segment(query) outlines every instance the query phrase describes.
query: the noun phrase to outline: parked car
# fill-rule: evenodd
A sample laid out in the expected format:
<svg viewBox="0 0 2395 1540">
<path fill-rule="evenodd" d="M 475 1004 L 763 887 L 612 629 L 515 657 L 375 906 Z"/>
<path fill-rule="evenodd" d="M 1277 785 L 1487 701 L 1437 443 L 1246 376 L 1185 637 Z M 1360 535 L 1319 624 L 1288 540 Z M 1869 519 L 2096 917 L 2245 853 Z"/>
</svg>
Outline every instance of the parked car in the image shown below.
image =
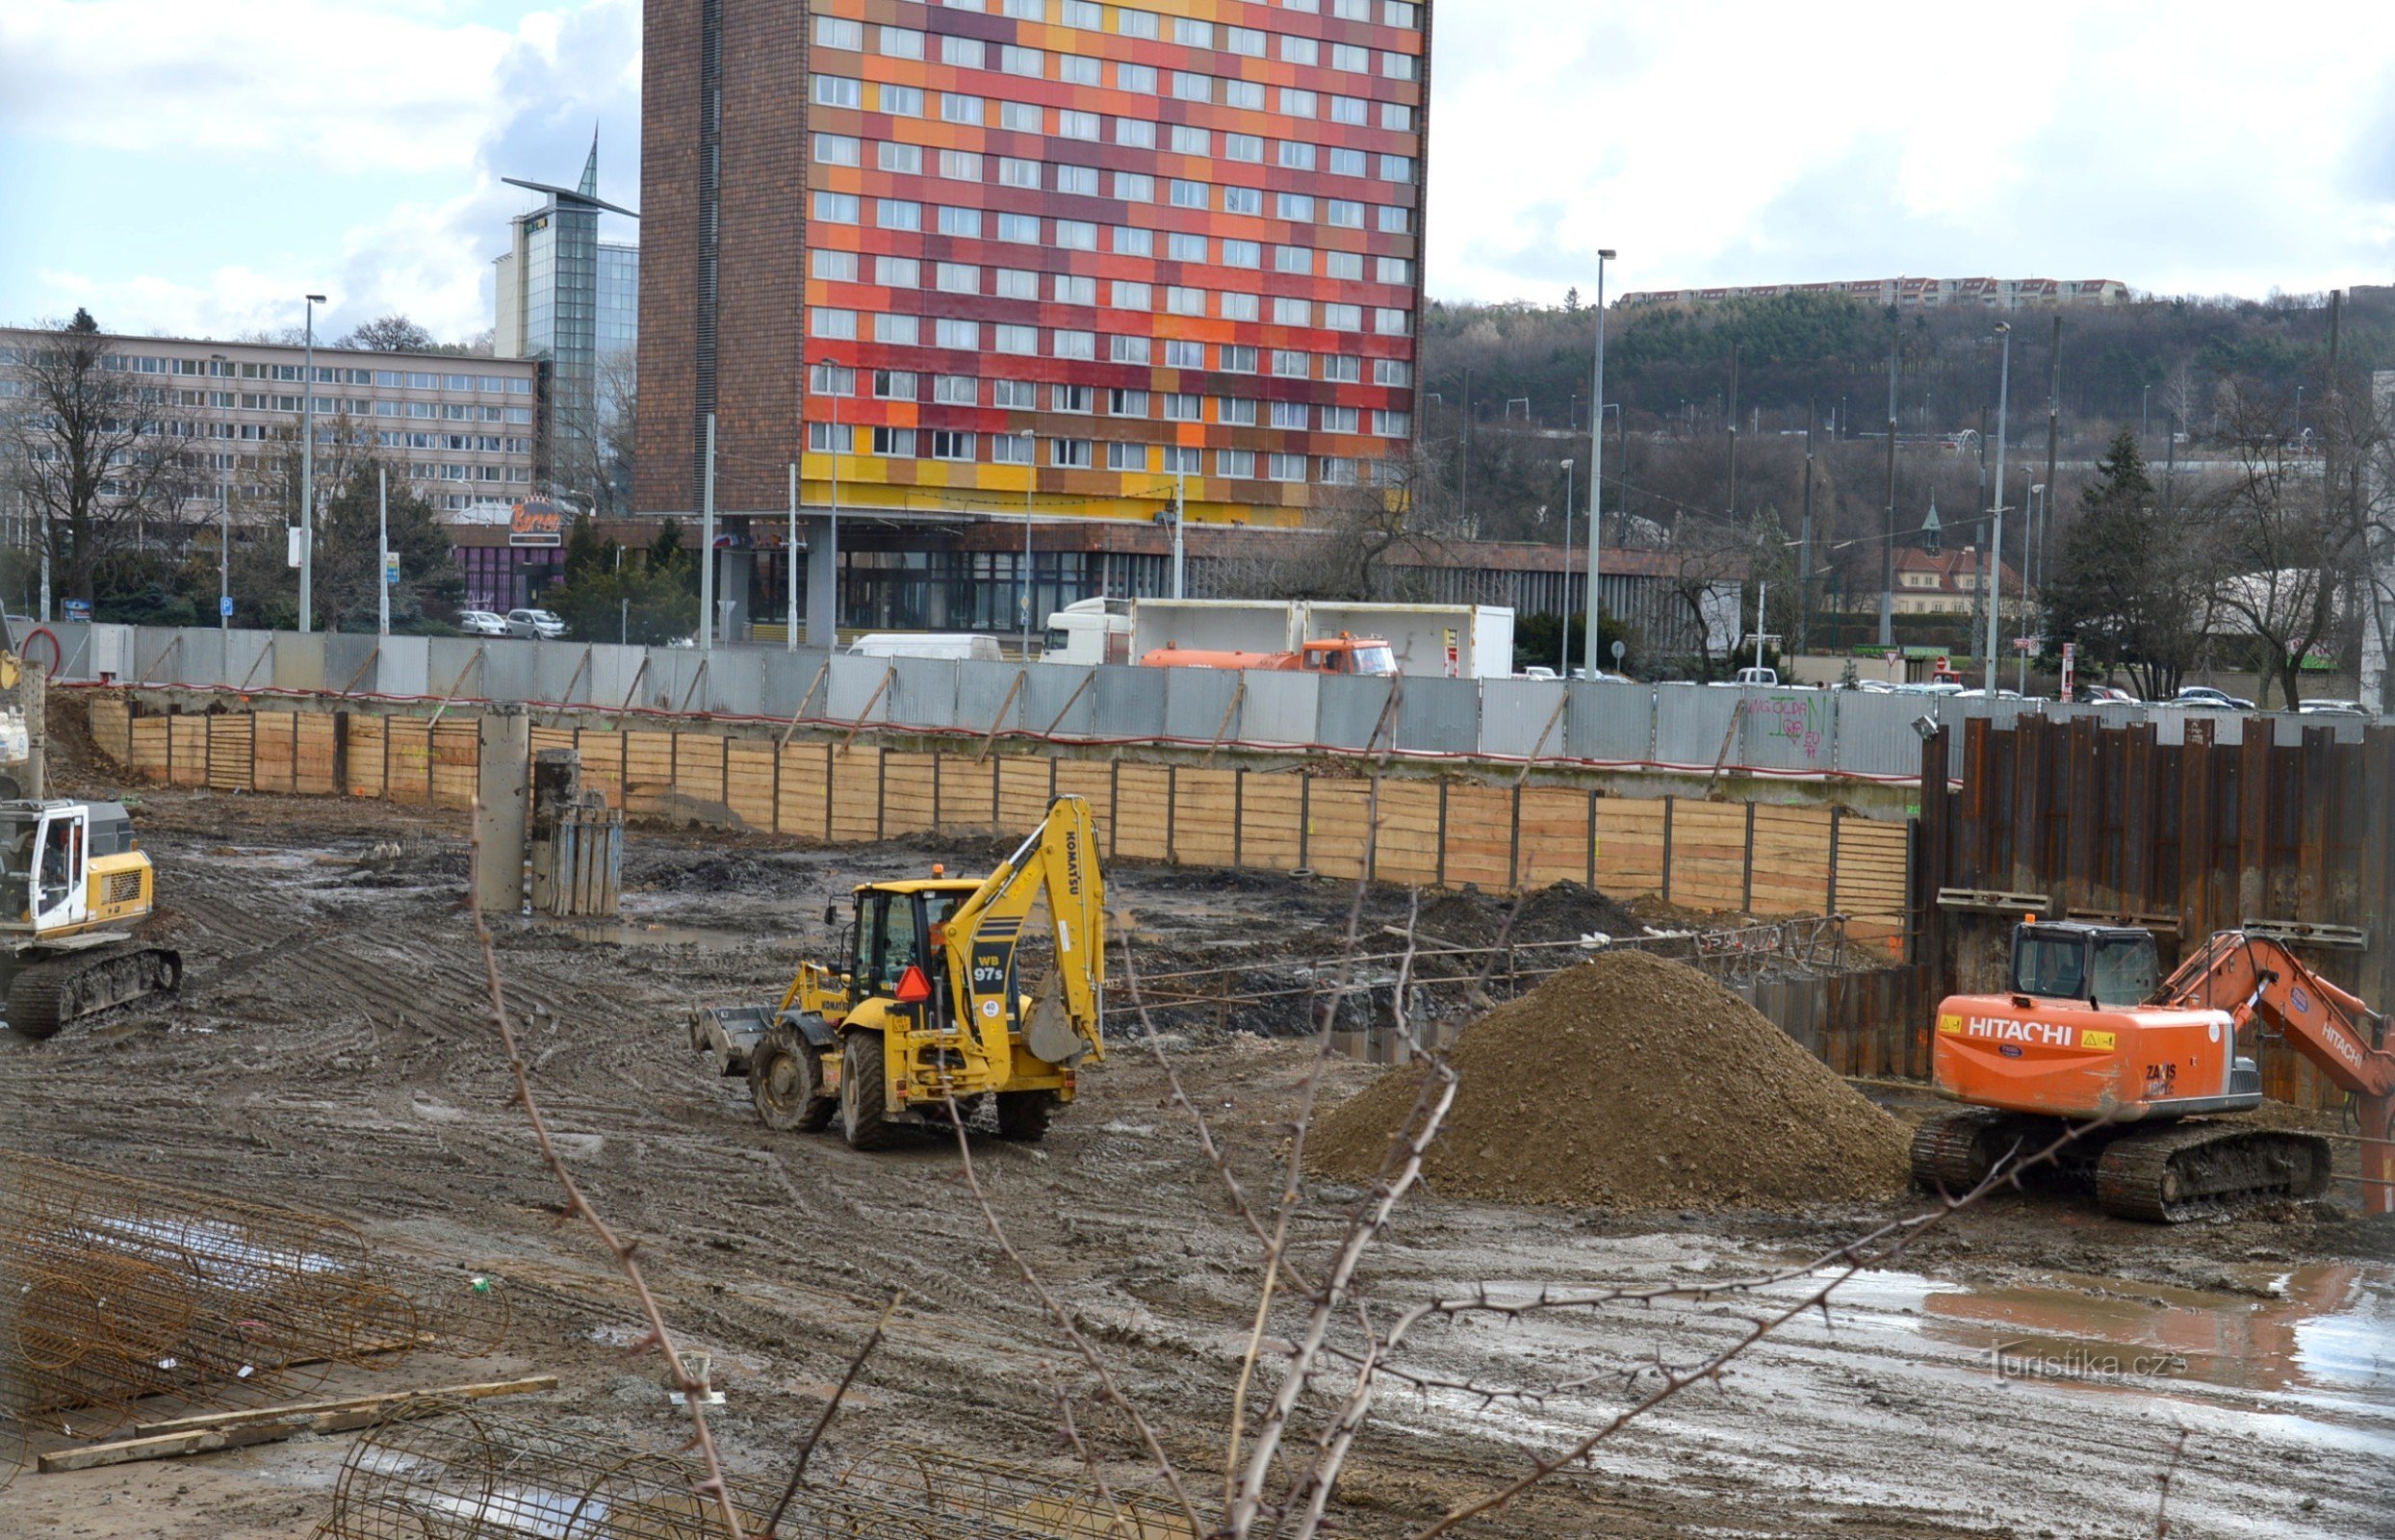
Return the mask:
<svg viewBox="0 0 2395 1540">
<path fill-rule="evenodd" d="M 510 634 L 507 620 L 496 612 L 470 609 L 459 612 L 457 625 L 461 632 L 470 636 L 505 637 Z"/>
<path fill-rule="evenodd" d="M 1540 681 L 1552 681 L 1558 680 L 1558 676 L 1554 669 L 1534 665 L 1524 668 L 1516 677 L 1524 680 Z"/>
<path fill-rule="evenodd" d="M 520 639 L 553 640 L 562 638 L 567 630 L 564 622 L 552 612 L 537 608 L 521 608 L 508 611 L 504 623 L 506 635 Z"/>
<path fill-rule="evenodd" d="M 2139 705 L 2137 697 L 2126 690 L 2103 684 L 2079 684 L 2074 692 L 2077 704 L 2090 705 Z"/>
<path fill-rule="evenodd" d="M 2251 700 L 2230 695 L 2212 686 L 2187 685 L 2179 689 L 2173 704 L 2200 709 L 2224 709 L 2251 711 L 2255 709 L 2255 703 Z"/>
<path fill-rule="evenodd" d="M 2367 720 L 2372 714 L 2359 701 L 2322 699 L 2304 699 L 2299 702 L 2299 714 L 2357 718 Z"/>
</svg>

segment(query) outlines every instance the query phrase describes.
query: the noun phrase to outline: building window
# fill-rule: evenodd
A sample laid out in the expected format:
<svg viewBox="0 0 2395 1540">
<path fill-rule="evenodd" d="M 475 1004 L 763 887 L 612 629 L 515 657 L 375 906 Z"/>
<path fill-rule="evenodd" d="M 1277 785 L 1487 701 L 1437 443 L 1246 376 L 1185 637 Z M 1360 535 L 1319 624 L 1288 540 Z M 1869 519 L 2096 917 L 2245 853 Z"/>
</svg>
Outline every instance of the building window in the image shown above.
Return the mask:
<svg viewBox="0 0 2395 1540">
<path fill-rule="evenodd" d="M 1095 88 L 1102 85 L 1100 61 L 1094 58 L 1061 53 L 1057 56 L 1058 79 L 1069 84 Z"/>
<path fill-rule="evenodd" d="M 1014 299 L 1036 300 L 1038 296 L 1038 273 L 1032 270 L 1001 269 L 996 270 L 996 292 L 999 296 Z"/>
<path fill-rule="evenodd" d="M 1199 73 L 1185 71 L 1175 71 L 1172 76 L 1172 94 L 1176 99 L 1200 103 L 1211 103 L 1213 96 L 1213 77 Z"/>
<path fill-rule="evenodd" d="M 1316 166 L 1316 148 L 1313 144 L 1295 141 L 1280 141 L 1277 154 L 1278 165 L 1284 168 L 1313 170 Z"/>
<path fill-rule="evenodd" d="M 1258 404 L 1252 398 L 1218 398 L 1217 410 L 1217 422 L 1223 424 L 1243 426 L 1255 426 L 1258 421 Z"/>
<path fill-rule="evenodd" d="M 1384 154 L 1379 157 L 1379 175 L 1382 180 L 1398 183 L 1411 184 L 1414 180 L 1414 161 L 1408 157 Z"/>
<path fill-rule="evenodd" d="M 1033 462 L 1034 441 L 1032 434 L 993 435 L 991 442 L 992 464 L 1030 466 Z"/>
<path fill-rule="evenodd" d="M 935 345 L 945 349 L 972 351 L 979 348 L 979 324 L 973 321 L 940 318 L 935 323 Z"/>
<path fill-rule="evenodd" d="M 1050 463 L 1054 467 L 1073 469 L 1090 469 L 1093 463 L 1093 442 L 1085 439 L 1051 439 Z"/>
<path fill-rule="evenodd" d="M 1363 259 L 1359 253 L 1344 251 L 1327 251 L 1324 254 L 1326 274 L 1334 279 L 1359 281 L 1363 278 Z"/>
<path fill-rule="evenodd" d="M 1194 288 L 1179 286 L 1171 286 L 1166 290 L 1165 309 L 1168 314 L 1189 317 L 1204 316 L 1204 303 L 1203 291 Z"/>
<path fill-rule="evenodd" d="M 1041 185 L 1041 165 L 1038 161 L 1014 157 L 1000 157 L 998 161 L 998 181 L 1003 186 L 1019 189 L 1037 191 Z"/>
<path fill-rule="evenodd" d="M 1411 388 L 1414 378 L 1413 365 L 1404 360 L 1380 359 L 1375 361 L 1375 383 L 1378 386 L 1393 388 Z"/>
<path fill-rule="evenodd" d="M 1146 312 L 1153 308 L 1151 286 L 1146 283 L 1117 280 L 1111 284 L 1110 302 L 1114 308 Z"/>
<path fill-rule="evenodd" d="M 1196 394 L 1182 393 L 1166 393 L 1160 398 L 1160 415 L 1164 421 L 1195 423 L 1201 421 L 1201 398 Z"/>
<path fill-rule="evenodd" d="M 943 375 L 933 376 L 933 399 L 937 404 L 972 406 L 978 404 L 977 379 L 968 375 Z"/>
<path fill-rule="evenodd" d="M 941 205 L 938 211 L 938 229 L 940 234 L 954 237 L 980 238 L 983 228 L 982 212 L 976 209 Z"/>
<path fill-rule="evenodd" d="M 1226 238 L 1222 244 L 1222 261 L 1223 266 L 1254 270 L 1261 267 L 1261 245 L 1257 242 Z"/>
<path fill-rule="evenodd" d="M 1250 294 L 1225 292 L 1220 295 L 1220 311 L 1222 319 L 1240 321 L 1253 321 L 1259 318 L 1260 297 Z"/>
<path fill-rule="evenodd" d="M 1392 438 L 1404 438 L 1410 434 L 1410 415 L 1404 411 L 1378 410 L 1374 413 L 1374 431 L 1378 436 Z"/>
<path fill-rule="evenodd" d="M 1284 87 L 1280 92 L 1280 112 L 1286 116 L 1310 120 L 1318 116 L 1317 97 L 1313 91 Z"/>
<path fill-rule="evenodd" d="M 1211 49 L 1215 46 L 1212 23 L 1201 20 L 1176 17 L 1173 22 L 1173 41 L 1183 46 Z"/>
<path fill-rule="evenodd" d="M 1063 0 L 1062 21 L 1064 25 L 1084 30 L 1098 31 L 1103 30 L 1103 10 L 1096 0 Z"/>
<path fill-rule="evenodd" d="M 980 269 L 970 265 L 948 263 L 939 263 L 936 271 L 936 287 L 943 293 L 977 295 L 980 291 Z"/>
<path fill-rule="evenodd" d="M 1038 328 L 1034 326 L 1011 325 L 1000 324 L 993 328 L 994 347 L 1000 353 L 1016 355 L 1036 355 L 1038 348 Z"/>
<path fill-rule="evenodd" d="M 1147 336 L 1115 335 L 1110 338 L 1110 360 L 1115 363 L 1146 366 L 1151 362 L 1151 344 Z"/>
<path fill-rule="evenodd" d="M 1364 126 L 1368 121 L 1368 104 L 1360 98 L 1334 95 L 1331 99 L 1331 121 L 1352 126 Z"/>
<path fill-rule="evenodd" d="M 1152 149 L 1156 146 L 1155 124 L 1143 119 L 1125 117 L 1117 119 L 1116 130 L 1118 144 L 1130 147 Z"/>
<path fill-rule="evenodd" d="M 1300 350 L 1275 349 L 1272 355 L 1273 372 L 1276 377 L 1301 379 L 1310 377 L 1310 355 Z"/>
<path fill-rule="evenodd" d="M 1003 72 L 1032 78 L 1044 78 L 1044 55 L 1041 50 L 1011 45 L 1002 48 L 1000 67 Z"/>
<path fill-rule="evenodd" d="M 920 231 L 922 227 L 921 205 L 914 201 L 883 198 L 877 200 L 877 223 L 881 228 L 903 231 Z"/>
<path fill-rule="evenodd" d="M 1323 484 L 1336 486 L 1352 486 L 1357 483 L 1356 463 L 1354 459 L 1343 457 L 1326 457 L 1321 460 L 1320 478 Z"/>
<path fill-rule="evenodd" d="M 1077 360 L 1094 360 L 1095 353 L 1095 334 L 1090 331 L 1076 330 L 1058 330 L 1052 333 L 1053 356 L 1061 359 Z"/>
<path fill-rule="evenodd" d="M 1263 111 L 1266 98 L 1265 87 L 1259 82 L 1227 79 L 1223 82 L 1223 99 L 1224 105 L 1248 111 Z"/>
<path fill-rule="evenodd" d="M 1111 416 L 1146 419 L 1148 415 L 1148 393 L 1143 390 L 1115 389 L 1108 392 L 1108 411 Z"/>
<path fill-rule="evenodd" d="M 1411 231 L 1410 212 L 1403 207 L 1383 206 L 1378 211 L 1378 228 L 1383 233 L 1405 234 Z"/>
<path fill-rule="evenodd" d="M 1116 67 L 1116 83 L 1119 90 L 1151 96 L 1156 91 L 1157 72 L 1153 66 L 1127 63 L 1119 63 Z"/>
<path fill-rule="evenodd" d="M 900 346 L 916 346 L 919 342 L 919 318 L 910 315 L 884 315 L 875 316 L 874 340 L 880 343 Z"/>
<path fill-rule="evenodd" d="M 1003 13 L 1011 18 L 1038 22 L 1045 20 L 1045 0 L 1002 0 L 1001 10 Z"/>
<path fill-rule="evenodd" d="M 1202 342 L 1168 339 L 1166 343 L 1165 367 L 1175 369 L 1202 369 L 1204 361 Z"/>
<path fill-rule="evenodd" d="M 986 67 L 986 46 L 980 39 L 952 35 L 943 35 L 940 38 L 940 63 L 958 67 L 978 69 Z"/>
<path fill-rule="evenodd" d="M 1118 254 L 1142 257 L 1151 257 L 1153 253 L 1152 232 L 1145 228 L 1117 226 L 1113 233 L 1113 251 Z"/>
<path fill-rule="evenodd" d="M 1355 201 L 1330 198 L 1326 204 L 1325 215 L 1326 222 L 1333 227 L 1362 229 L 1365 224 L 1364 204 Z"/>
<path fill-rule="evenodd" d="M 1391 52 L 1381 54 L 1382 74 L 1385 78 L 1407 81 L 1416 80 L 1418 73 L 1417 62 L 1412 55 Z"/>
<path fill-rule="evenodd" d="M 872 393 L 875 398 L 913 401 L 917 398 L 917 381 L 914 372 L 903 371 L 876 370 L 872 372 Z"/>
<path fill-rule="evenodd" d="M 931 458 L 938 460 L 969 462 L 975 458 L 975 437 L 974 433 L 947 430 L 934 430 L 931 434 Z"/>
<path fill-rule="evenodd" d="M 1123 8 L 1117 11 L 1117 31 L 1120 36 L 1155 40 L 1159 38 L 1159 17 L 1154 13 Z"/>
<path fill-rule="evenodd" d="M 1209 206 L 1208 185 L 1202 182 L 1174 178 L 1169 185 L 1169 199 L 1173 207 L 1203 210 Z"/>
<path fill-rule="evenodd" d="M 1379 307 L 1375 310 L 1375 329 L 1378 334 L 1387 336 L 1404 336 L 1410 333 L 1410 317 L 1408 312 L 1401 308 Z"/>
<path fill-rule="evenodd" d="M 878 29 L 879 51 L 885 56 L 921 61 L 925 56 L 925 35 L 917 30 L 884 25 Z"/>
<path fill-rule="evenodd" d="M 915 430 L 908 427 L 876 426 L 871 429 L 871 451 L 874 455 L 895 458 L 913 458 L 915 454 Z"/>
<path fill-rule="evenodd" d="M 1367 174 L 1368 158 L 1362 150 L 1332 147 L 1328 156 L 1328 170 L 1335 175 L 1361 178 Z"/>
<path fill-rule="evenodd" d="M 1260 216 L 1263 211 L 1263 194 L 1260 189 L 1231 186 L 1223 188 L 1223 212 L 1236 215 Z"/>
<path fill-rule="evenodd" d="M 1380 125 L 1383 129 L 1397 131 L 1410 131 L 1413 127 L 1413 111 L 1409 105 L 1384 102 L 1380 106 Z"/>
<path fill-rule="evenodd" d="M 1327 405 L 1322 408 L 1322 428 L 1324 432 L 1353 434 L 1360 431 L 1360 410 L 1352 406 L 1333 406 Z"/>
<path fill-rule="evenodd" d="M 1148 447 L 1142 444 L 1111 442 L 1107 446 L 1107 470 L 1122 473 L 1145 473 L 1148 465 Z"/>
<path fill-rule="evenodd" d="M 856 224 L 860 218 L 859 198 L 853 194 L 818 191 L 813 194 L 811 215 L 815 220 L 828 223 Z"/>
<path fill-rule="evenodd" d="M 1202 449 L 1195 447 L 1168 447 L 1163 449 L 1161 469 L 1165 474 L 1197 475 L 1202 474 Z"/>
<path fill-rule="evenodd" d="M 1301 453 L 1273 453 L 1269 461 L 1269 475 L 1274 481 L 1301 483 L 1307 480 L 1306 469 L 1307 457 Z"/>
<path fill-rule="evenodd" d="M 1036 387 L 1029 381 L 1000 379 L 992 382 L 992 405 L 999 408 L 1028 410 L 1036 408 Z"/>
<path fill-rule="evenodd" d="M 1252 374 L 1256 372 L 1258 362 L 1257 350 L 1253 346 L 1234 345 L 1223 345 L 1218 351 L 1219 367 L 1223 372 Z"/>
<path fill-rule="evenodd" d="M 999 113 L 999 126 L 1006 131 L 1032 134 L 1043 133 L 1043 116 L 1042 108 L 1032 104 L 1001 101 Z"/>
<path fill-rule="evenodd" d="M 1225 29 L 1224 46 L 1228 51 L 1248 57 L 1261 58 L 1266 56 L 1266 34 L 1257 30 L 1228 25 Z"/>
<path fill-rule="evenodd" d="M 1101 139 L 1102 122 L 1099 115 L 1087 112 L 1060 110 L 1057 116 L 1057 135 L 1061 138 L 1096 141 Z"/>
<path fill-rule="evenodd" d="M 922 167 L 922 152 L 920 146 L 882 141 L 877 145 L 877 164 L 880 169 L 904 174 L 919 174 Z"/>
<path fill-rule="evenodd" d="M 1039 218 L 1035 216 L 1018 214 L 999 213 L 996 219 L 996 237 L 999 241 L 1018 244 L 1035 244 L 1039 243 Z"/>
<path fill-rule="evenodd" d="M 859 108 L 862 104 L 862 85 L 858 80 L 824 74 L 814 75 L 813 100 L 816 105 L 837 108 Z"/>
<path fill-rule="evenodd" d="M 1284 192 L 1276 194 L 1276 214 L 1279 218 L 1294 222 L 1311 223 L 1315 219 L 1314 199 L 1309 195 Z"/>
<path fill-rule="evenodd" d="M 1172 153 L 1184 155 L 1206 156 L 1211 155 L 1211 130 L 1184 125 L 1172 125 L 1170 142 Z"/>
<path fill-rule="evenodd" d="M 985 122 L 985 103 L 982 97 L 942 91 L 940 98 L 940 116 L 943 121 L 954 124 L 978 126 Z"/>
<path fill-rule="evenodd" d="M 1398 286 L 1409 286 L 1412 282 L 1412 263 L 1407 259 L 1384 256 L 1377 259 L 1376 274 L 1378 281 L 1383 284 Z"/>
<path fill-rule="evenodd" d="M 857 313 L 852 310 L 817 307 L 811 311 L 812 335 L 819 338 L 837 340 L 854 340 L 857 336 Z"/>
<path fill-rule="evenodd" d="M 1347 72 L 1369 74 L 1371 70 L 1371 55 L 1369 49 L 1350 44 L 1333 44 L 1331 50 L 1331 66 Z"/>
<path fill-rule="evenodd" d="M 808 425 L 808 447 L 811 452 L 825 453 L 854 453 L 855 428 L 847 424 L 836 424 L 826 422 L 813 422 Z"/>
<path fill-rule="evenodd" d="M 855 137 L 819 133 L 814 136 L 813 158 L 817 164 L 849 167 L 858 167 L 861 163 L 861 141 Z"/>
<path fill-rule="evenodd" d="M 1305 402 L 1277 400 L 1272 403 L 1270 423 L 1275 429 L 1303 431 L 1309 427 L 1309 408 Z"/>
<path fill-rule="evenodd" d="M 1316 39 L 1284 34 L 1280 39 L 1279 55 L 1281 62 L 1308 66 L 1317 66 L 1320 63 L 1320 45 Z"/>
<path fill-rule="evenodd" d="M 855 282 L 858 274 L 858 253 L 815 246 L 811 252 L 811 270 L 812 278 L 828 282 Z"/>
<path fill-rule="evenodd" d="M 942 150 L 940 155 L 940 175 L 944 179 L 977 184 L 983 180 L 983 168 L 982 158 L 978 153 L 954 150 Z"/>
<path fill-rule="evenodd" d="M 878 104 L 881 111 L 888 115 L 918 117 L 923 116 L 924 94 L 919 88 L 888 84 L 881 84 L 878 89 Z"/>
<path fill-rule="evenodd" d="M 1058 219 L 1054 227 L 1054 244 L 1061 249 L 1094 251 L 1097 246 L 1097 225 L 1093 222 Z"/>
<path fill-rule="evenodd" d="M 1265 158 L 1265 141 L 1260 136 L 1226 132 L 1223 137 L 1223 154 L 1225 159 L 1241 163 L 1262 165 Z"/>
<path fill-rule="evenodd" d="M 1209 260 L 1209 242 L 1205 236 L 1179 232 L 1170 232 L 1168 236 L 1168 255 L 1171 260 L 1178 262 L 1203 264 Z"/>
<path fill-rule="evenodd" d="M 1099 189 L 1099 173 L 1095 167 L 1072 165 L 1058 165 L 1056 168 L 1056 192 L 1092 196 L 1097 195 Z"/>
<path fill-rule="evenodd" d="M 1114 178 L 1114 196 L 1124 201 L 1154 202 L 1154 179 L 1151 175 L 1118 170 Z"/>
<path fill-rule="evenodd" d="M 1094 394 L 1093 388 L 1085 385 L 1057 384 L 1051 387 L 1051 410 L 1079 415 L 1089 415 L 1094 411 Z"/>
<path fill-rule="evenodd" d="M 1088 306 L 1096 304 L 1095 279 L 1090 275 L 1055 274 L 1052 280 L 1053 298 L 1060 303 Z"/>
<path fill-rule="evenodd" d="M 916 259 L 888 256 L 876 257 L 875 283 L 886 288 L 920 288 L 920 264 Z"/>
<path fill-rule="evenodd" d="M 1283 296 L 1274 299 L 1274 320 L 1276 324 L 1301 326 L 1310 325 L 1312 321 L 1312 308 L 1309 300 Z"/>
<path fill-rule="evenodd" d="M 1218 475 L 1235 479 L 1254 479 L 1254 453 L 1249 449 L 1225 449 L 1218 451 L 1217 462 Z"/>
</svg>

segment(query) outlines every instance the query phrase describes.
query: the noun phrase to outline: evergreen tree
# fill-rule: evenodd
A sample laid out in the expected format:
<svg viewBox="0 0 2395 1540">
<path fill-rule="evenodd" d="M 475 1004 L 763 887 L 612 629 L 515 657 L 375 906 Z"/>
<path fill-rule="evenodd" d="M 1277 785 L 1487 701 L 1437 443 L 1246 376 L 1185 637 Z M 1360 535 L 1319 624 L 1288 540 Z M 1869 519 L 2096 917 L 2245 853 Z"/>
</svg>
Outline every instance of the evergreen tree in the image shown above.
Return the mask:
<svg viewBox="0 0 2395 1540">
<path fill-rule="evenodd" d="M 2078 643 L 2085 671 L 2093 677 L 2114 667 L 2126 668 L 2148 700 L 2174 695 L 2205 632 L 2208 604 L 2198 542 L 2170 514 L 2159 498 L 2131 428 L 2122 428 L 2082 493 L 2079 517 L 2058 541 L 2054 577 L 2046 595 L 2050 637 Z"/>
</svg>

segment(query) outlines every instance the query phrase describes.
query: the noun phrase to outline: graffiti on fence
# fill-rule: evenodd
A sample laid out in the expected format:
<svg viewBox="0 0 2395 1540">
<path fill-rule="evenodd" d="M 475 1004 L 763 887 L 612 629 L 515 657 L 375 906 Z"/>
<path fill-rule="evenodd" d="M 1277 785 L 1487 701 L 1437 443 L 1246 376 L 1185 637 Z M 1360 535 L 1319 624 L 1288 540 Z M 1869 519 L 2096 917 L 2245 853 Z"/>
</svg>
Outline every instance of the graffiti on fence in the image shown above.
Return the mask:
<svg viewBox="0 0 2395 1540">
<path fill-rule="evenodd" d="M 1765 735 L 1782 737 L 1796 745 L 1809 762 L 1817 758 L 1834 732 L 1831 696 L 1825 691 L 1774 694 L 1750 705 L 1750 711 L 1762 719 Z"/>
</svg>

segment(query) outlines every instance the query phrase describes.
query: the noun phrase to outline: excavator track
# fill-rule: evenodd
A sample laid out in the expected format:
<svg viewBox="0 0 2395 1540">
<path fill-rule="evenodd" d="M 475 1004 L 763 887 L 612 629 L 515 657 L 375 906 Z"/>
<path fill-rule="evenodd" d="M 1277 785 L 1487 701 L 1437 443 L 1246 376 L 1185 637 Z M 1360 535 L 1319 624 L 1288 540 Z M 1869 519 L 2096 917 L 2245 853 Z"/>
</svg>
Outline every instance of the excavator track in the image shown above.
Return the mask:
<svg viewBox="0 0 2395 1540">
<path fill-rule="evenodd" d="M 1918 1128 L 1911 1148 L 1912 1179 L 1924 1190 L 1959 1195 L 1980 1186 L 1999 1161 L 2011 1156 L 2027 1156 L 2047 1146 L 2060 1134 L 2063 1125 L 2055 1119 L 1975 1108 L 1931 1116 Z"/>
<path fill-rule="evenodd" d="M 182 963 L 179 952 L 172 949 L 129 943 L 55 958 L 19 968 L 7 988 L 6 1023 L 20 1036 L 41 1040 L 55 1035 L 66 1022 L 155 994 L 176 992 L 181 985 Z"/>
<path fill-rule="evenodd" d="M 2214 1122 L 2190 1122 L 2124 1133 L 2108 1142 L 2096 1168 L 2096 1197 L 2106 1213 L 2167 1224 L 2215 1217 L 2271 1199 L 2310 1199 L 2325 1194 L 2331 1181 L 2331 1152 L 2327 1142 L 2313 1136 Z"/>
</svg>

